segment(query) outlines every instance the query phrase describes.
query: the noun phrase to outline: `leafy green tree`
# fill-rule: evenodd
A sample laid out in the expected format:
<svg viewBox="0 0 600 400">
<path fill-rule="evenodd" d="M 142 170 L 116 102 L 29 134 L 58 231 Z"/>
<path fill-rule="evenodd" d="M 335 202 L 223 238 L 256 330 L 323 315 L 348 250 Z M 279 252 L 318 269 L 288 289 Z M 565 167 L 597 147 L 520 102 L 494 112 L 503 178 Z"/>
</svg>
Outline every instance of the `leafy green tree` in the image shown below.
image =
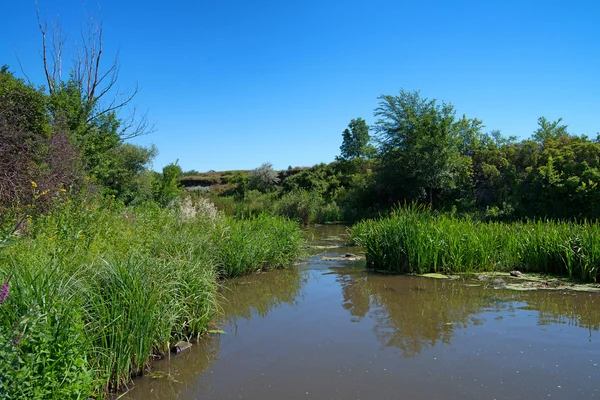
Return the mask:
<svg viewBox="0 0 600 400">
<path fill-rule="evenodd" d="M 50 136 L 49 119 L 46 110 L 46 98 L 43 92 L 27 84 L 21 79 L 15 78 L 6 65 L 0 69 L 0 201 L 10 203 L 18 201 L 31 188 L 30 181 L 38 179 L 46 142 Z"/>
<path fill-rule="evenodd" d="M 180 180 L 182 176 L 183 172 L 177 161 L 175 163 L 171 163 L 163 167 L 162 173 L 156 181 L 155 195 L 155 199 L 160 205 L 166 206 L 179 196 L 181 192 Z"/>
<path fill-rule="evenodd" d="M 567 130 L 568 126 L 559 124 L 562 122 L 562 118 L 559 118 L 558 120 L 550 122 L 544 117 L 540 117 L 538 120 L 538 127 L 534 133 L 532 139 L 539 143 L 543 143 L 545 140 L 553 138 L 556 139 L 564 138 L 569 136 Z"/>
<path fill-rule="evenodd" d="M 304 191 L 315 193 L 322 195 L 326 194 L 332 186 L 337 186 L 339 183 L 338 177 L 334 169 L 331 164 L 322 163 L 303 170 L 296 174 L 285 179 L 282 184 L 285 192 Z"/>
<path fill-rule="evenodd" d="M 402 199 L 427 199 L 433 205 L 434 191 L 450 190 L 456 186 L 456 174 L 465 168 L 460 152 L 461 132 L 478 129 L 479 123 L 474 120 L 456 120 L 454 108 L 450 103 L 437 104 L 435 100 L 429 100 L 420 96 L 419 92 L 409 92 L 401 90 L 398 96 L 385 95 L 379 96 L 380 102 L 374 114 L 379 118 L 376 122 L 375 128 L 380 144 L 381 162 L 379 174 L 380 184 L 386 188 L 388 195 L 388 200 L 395 201 Z"/>
<path fill-rule="evenodd" d="M 373 156 L 375 152 L 375 148 L 369 144 L 370 140 L 369 128 L 365 121 L 362 118 L 352 119 L 347 128 L 342 133 L 343 141 L 340 148 L 341 152 L 340 158 L 343 159 L 348 160 L 356 158 L 369 158 Z"/>
<path fill-rule="evenodd" d="M 136 203 L 152 199 L 152 179 L 147 168 L 149 164 L 158 152 L 155 146 L 148 148 L 132 144 L 126 143 L 113 149 L 106 155 L 106 169 L 102 171 L 103 175 L 100 177 L 107 193 L 113 194 L 123 200 L 125 204 Z"/>
</svg>

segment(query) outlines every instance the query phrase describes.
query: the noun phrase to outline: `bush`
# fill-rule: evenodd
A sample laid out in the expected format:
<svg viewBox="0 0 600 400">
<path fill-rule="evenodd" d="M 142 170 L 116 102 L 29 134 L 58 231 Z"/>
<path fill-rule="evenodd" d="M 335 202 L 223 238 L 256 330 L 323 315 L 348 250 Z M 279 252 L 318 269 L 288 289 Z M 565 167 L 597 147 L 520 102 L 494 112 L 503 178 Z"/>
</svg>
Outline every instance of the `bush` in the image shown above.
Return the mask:
<svg viewBox="0 0 600 400">
<path fill-rule="evenodd" d="M 278 173 L 273 168 L 271 163 L 263 163 L 261 166 L 253 170 L 250 175 L 248 183 L 248 188 L 252 190 L 257 190 L 263 192 L 272 190 L 275 185 L 279 182 Z"/>
</svg>

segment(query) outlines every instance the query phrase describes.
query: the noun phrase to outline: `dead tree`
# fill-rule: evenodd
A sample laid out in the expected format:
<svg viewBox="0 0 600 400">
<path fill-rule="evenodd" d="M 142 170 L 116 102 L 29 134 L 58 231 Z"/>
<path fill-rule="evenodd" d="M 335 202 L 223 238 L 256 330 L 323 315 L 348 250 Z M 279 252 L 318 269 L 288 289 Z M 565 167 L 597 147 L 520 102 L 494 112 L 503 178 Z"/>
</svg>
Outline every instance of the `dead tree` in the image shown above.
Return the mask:
<svg viewBox="0 0 600 400">
<path fill-rule="evenodd" d="M 80 29 L 80 41 L 74 45 L 73 63 L 69 66 L 70 78 L 80 91 L 84 113 L 82 123 L 88 125 L 92 124 L 104 115 L 113 113 L 119 116 L 121 124 L 119 134 L 122 141 L 150 133 L 155 129 L 149 124 L 146 112 L 140 116 L 132 102 L 140 90 L 136 83 L 129 93 L 118 88 L 119 70 L 118 53 L 110 63 L 105 66 L 102 17 L 98 21 L 91 14 L 86 22 L 85 27 Z M 63 79 L 63 59 L 67 42 L 63 34 L 60 23 L 56 21 L 49 27 L 46 19 L 42 18 L 39 6 L 39 1 L 36 1 L 36 13 L 42 40 L 41 57 L 49 92 L 51 96 L 60 90 L 65 81 Z M 119 115 L 124 110 L 128 111 L 125 116 Z"/>
</svg>

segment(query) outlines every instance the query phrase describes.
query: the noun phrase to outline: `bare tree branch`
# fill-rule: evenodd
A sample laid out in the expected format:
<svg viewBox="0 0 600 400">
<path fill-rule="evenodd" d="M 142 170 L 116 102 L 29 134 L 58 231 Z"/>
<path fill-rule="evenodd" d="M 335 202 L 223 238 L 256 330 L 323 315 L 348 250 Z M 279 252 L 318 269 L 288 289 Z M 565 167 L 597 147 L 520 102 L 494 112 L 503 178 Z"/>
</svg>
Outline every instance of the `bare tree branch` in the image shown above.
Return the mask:
<svg viewBox="0 0 600 400">
<path fill-rule="evenodd" d="M 43 66 L 46 78 L 48 85 L 48 89 L 51 95 L 54 91 L 54 87 L 53 76 L 50 74 L 48 64 L 48 55 L 47 32 L 47 24 L 45 21 L 42 25 L 41 15 L 40 17 L 39 1 L 36 0 L 36 10 L 38 25 L 40 32 L 42 36 L 42 54 Z"/>
<path fill-rule="evenodd" d="M 96 21 L 91 13 L 84 26 L 80 28 L 80 42 L 74 46 L 74 55 L 71 68 L 71 78 L 77 86 L 81 92 L 85 115 L 82 121 L 88 125 L 102 116 L 113 113 L 118 114 L 130 105 L 139 91 L 137 83 L 132 91 L 128 94 L 120 90 L 117 85 L 119 74 L 118 52 L 110 65 L 104 68 L 104 36 L 102 14 L 100 7 L 100 19 Z M 62 83 L 62 69 L 63 51 L 66 41 L 63 36 L 61 27 L 58 21 L 52 24 L 50 33 L 48 29 L 48 25 L 41 16 L 39 5 L 39 0 L 36 0 L 36 9 L 39 29 L 42 37 L 42 47 L 41 56 L 50 94 L 54 94 Z M 121 126 L 126 126 L 126 130 L 121 129 L 120 134 L 121 139 L 125 140 L 150 133 L 154 130 L 148 123 L 146 114 L 142 115 L 142 121 L 135 122 L 136 112 L 131 113 L 121 121 Z"/>
<path fill-rule="evenodd" d="M 33 86 L 33 84 L 31 80 L 25 70 L 18 55 L 18 53 L 15 48 L 14 50 L 21 73 L 24 75 L 27 80 L 28 84 Z"/>
</svg>

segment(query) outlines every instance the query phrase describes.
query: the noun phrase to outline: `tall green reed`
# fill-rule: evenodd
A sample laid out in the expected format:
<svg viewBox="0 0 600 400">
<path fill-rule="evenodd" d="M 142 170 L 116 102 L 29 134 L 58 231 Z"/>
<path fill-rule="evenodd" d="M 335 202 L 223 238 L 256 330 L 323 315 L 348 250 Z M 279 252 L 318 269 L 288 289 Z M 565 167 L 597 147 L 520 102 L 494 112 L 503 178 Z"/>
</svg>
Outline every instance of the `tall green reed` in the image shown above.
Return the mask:
<svg viewBox="0 0 600 400">
<path fill-rule="evenodd" d="M 378 269 L 407 273 L 425 273 L 429 272 L 462 273 L 481 271 L 506 271 L 517 268 L 523 271 L 566 275 L 588 281 L 596 281 L 600 276 L 598 272 L 600 265 L 600 230 L 598 224 L 587 221 L 557 221 L 543 220 L 511 223 L 485 222 L 443 214 L 438 215 L 416 205 L 396 209 L 389 217 L 360 222 L 352 228 L 350 234 L 353 241 L 364 248 L 369 265 Z"/>
</svg>

